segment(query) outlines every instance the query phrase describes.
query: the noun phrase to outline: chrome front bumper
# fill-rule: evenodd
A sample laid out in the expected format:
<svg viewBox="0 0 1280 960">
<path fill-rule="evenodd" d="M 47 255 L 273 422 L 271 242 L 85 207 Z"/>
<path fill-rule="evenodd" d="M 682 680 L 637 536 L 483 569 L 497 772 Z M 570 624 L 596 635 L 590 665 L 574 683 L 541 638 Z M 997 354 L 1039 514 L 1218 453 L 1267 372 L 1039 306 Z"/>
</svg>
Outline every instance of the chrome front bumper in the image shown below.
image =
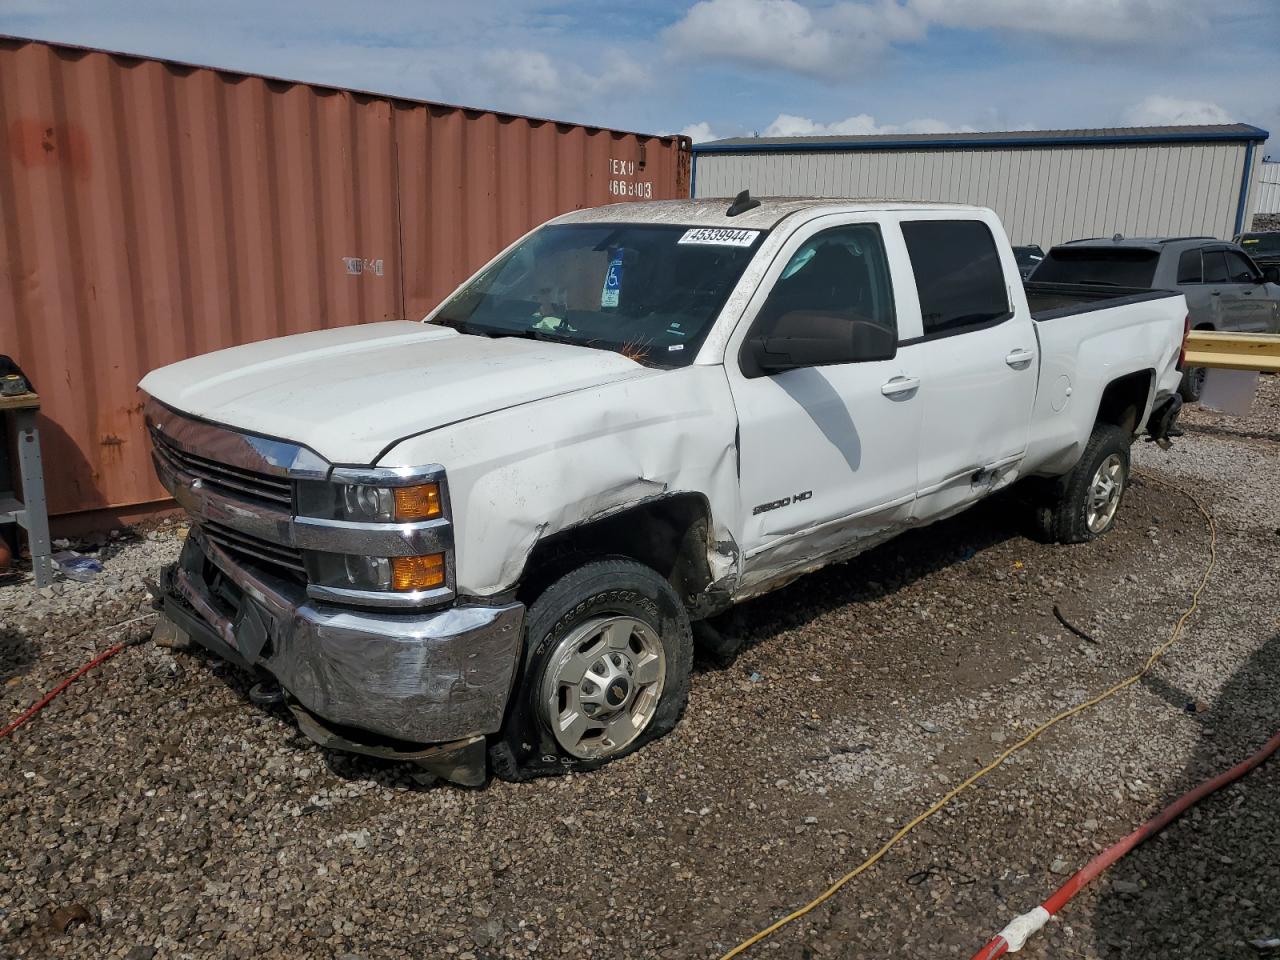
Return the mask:
<svg viewBox="0 0 1280 960">
<path fill-rule="evenodd" d="M 331 723 L 417 744 L 459 741 L 496 732 L 501 724 L 516 671 L 525 608 L 519 602 L 500 606 L 458 605 L 434 612 L 402 613 L 342 609 L 310 600 L 301 585 L 240 566 L 195 529 L 190 533 L 179 562 L 165 569 L 162 582 L 164 613 L 203 646 L 246 669 L 265 669 L 314 716 Z"/>
</svg>

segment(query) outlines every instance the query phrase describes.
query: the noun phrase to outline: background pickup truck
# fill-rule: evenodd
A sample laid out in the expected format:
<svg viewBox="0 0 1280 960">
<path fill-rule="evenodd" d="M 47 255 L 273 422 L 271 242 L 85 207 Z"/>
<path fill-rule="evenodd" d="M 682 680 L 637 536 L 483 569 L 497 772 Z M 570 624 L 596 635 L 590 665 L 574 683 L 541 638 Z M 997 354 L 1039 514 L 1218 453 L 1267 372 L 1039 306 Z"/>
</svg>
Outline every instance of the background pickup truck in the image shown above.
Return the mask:
<svg viewBox="0 0 1280 960">
<path fill-rule="evenodd" d="M 180 561 L 163 572 L 164 630 L 179 631 L 275 684 L 312 740 L 336 748 L 412 760 L 464 784 L 598 767 L 673 729 L 688 702 L 694 622 L 1025 479 L 1040 531 L 1062 542 L 1088 541 L 1112 528 L 1129 474 L 1129 445 L 1143 430 L 1163 440 L 1175 418 L 1186 305 L 1178 293 L 1023 285 L 1003 227 L 989 209 L 921 203 L 749 199 L 623 204 L 571 213 L 539 228 L 506 250 L 424 320 L 324 330 L 225 350 L 156 370 L 142 381 L 159 477 L 194 521 Z"/>
<path fill-rule="evenodd" d="M 1030 276 L 1036 282 L 1067 283 L 1104 287 L 1155 288 L 1180 291 L 1186 297 L 1192 329 L 1261 333 L 1280 333 L 1280 266 L 1258 266 L 1238 245 L 1207 237 L 1173 237 L 1169 238 L 1126 238 L 1079 240 L 1054 247 Z M 1202 367 L 1186 369 L 1179 391 L 1186 401 L 1199 400 L 1206 373 Z"/>
</svg>

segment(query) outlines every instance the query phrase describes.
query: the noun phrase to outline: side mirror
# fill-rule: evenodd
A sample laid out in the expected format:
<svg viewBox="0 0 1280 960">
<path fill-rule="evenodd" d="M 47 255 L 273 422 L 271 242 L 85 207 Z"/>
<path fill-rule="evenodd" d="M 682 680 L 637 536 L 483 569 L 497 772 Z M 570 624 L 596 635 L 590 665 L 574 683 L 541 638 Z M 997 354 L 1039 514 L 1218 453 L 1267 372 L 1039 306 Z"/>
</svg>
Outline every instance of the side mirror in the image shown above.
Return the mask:
<svg viewBox="0 0 1280 960">
<path fill-rule="evenodd" d="M 1280 284 L 1280 266 L 1271 266 L 1269 265 L 1262 268 L 1262 282 Z"/>
<path fill-rule="evenodd" d="M 768 335 L 750 340 L 748 344 L 750 355 L 760 373 L 769 374 L 797 368 L 892 359 L 896 355 L 897 339 L 896 332 L 871 321 L 804 311 L 798 311 L 783 315 Z"/>
</svg>

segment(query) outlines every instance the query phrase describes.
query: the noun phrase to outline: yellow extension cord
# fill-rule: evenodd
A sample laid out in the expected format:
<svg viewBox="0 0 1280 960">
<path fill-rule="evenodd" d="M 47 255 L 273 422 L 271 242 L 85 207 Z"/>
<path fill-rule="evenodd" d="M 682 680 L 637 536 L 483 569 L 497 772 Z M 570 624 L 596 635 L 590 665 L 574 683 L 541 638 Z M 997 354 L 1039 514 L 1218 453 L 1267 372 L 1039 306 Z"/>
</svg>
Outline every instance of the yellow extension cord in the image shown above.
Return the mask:
<svg viewBox="0 0 1280 960">
<path fill-rule="evenodd" d="M 1023 749 L 1057 724 L 1090 708 L 1135 684 L 1148 674 L 1177 640 L 1187 622 L 1199 607 L 1199 600 L 1208 583 L 1216 562 L 1217 530 L 1213 516 L 1194 495 L 1182 488 L 1153 476 L 1144 474 L 1145 478 L 1176 491 L 1189 499 L 1207 522 L 1209 533 L 1209 559 L 1200 582 L 1193 593 L 1191 604 L 1177 621 L 1168 639 L 1156 648 L 1139 671 L 1094 697 L 1064 711 L 1044 722 L 906 824 L 865 861 L 838 879 L 811 901 L 743 941 L 723 955 L 719 960 L 731 960 L 792 922 L 805 916 L 832 897 L 845 885 L 873 866 L 923 822 L 935 815 L 954 799 L 1004 763 L 1009 757 Z"/>
</svg>

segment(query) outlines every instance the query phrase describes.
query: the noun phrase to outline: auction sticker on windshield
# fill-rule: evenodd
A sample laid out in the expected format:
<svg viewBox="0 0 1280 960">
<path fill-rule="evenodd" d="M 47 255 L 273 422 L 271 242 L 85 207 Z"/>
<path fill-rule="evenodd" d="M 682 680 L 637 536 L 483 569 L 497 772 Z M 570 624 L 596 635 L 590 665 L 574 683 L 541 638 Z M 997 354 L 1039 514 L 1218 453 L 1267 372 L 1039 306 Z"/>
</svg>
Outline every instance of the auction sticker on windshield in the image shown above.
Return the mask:
<svg viewBox="0 0 1280 960">
<path fill-rule="evenodd" d="M 692 228 L 687 230 L 678 242 L 680 244 L 692 244 L 717 245 L 739 247 L 750 247 L 761 233 L 757 230 L 753 230 L 718 228 Z"/>
</svg>

